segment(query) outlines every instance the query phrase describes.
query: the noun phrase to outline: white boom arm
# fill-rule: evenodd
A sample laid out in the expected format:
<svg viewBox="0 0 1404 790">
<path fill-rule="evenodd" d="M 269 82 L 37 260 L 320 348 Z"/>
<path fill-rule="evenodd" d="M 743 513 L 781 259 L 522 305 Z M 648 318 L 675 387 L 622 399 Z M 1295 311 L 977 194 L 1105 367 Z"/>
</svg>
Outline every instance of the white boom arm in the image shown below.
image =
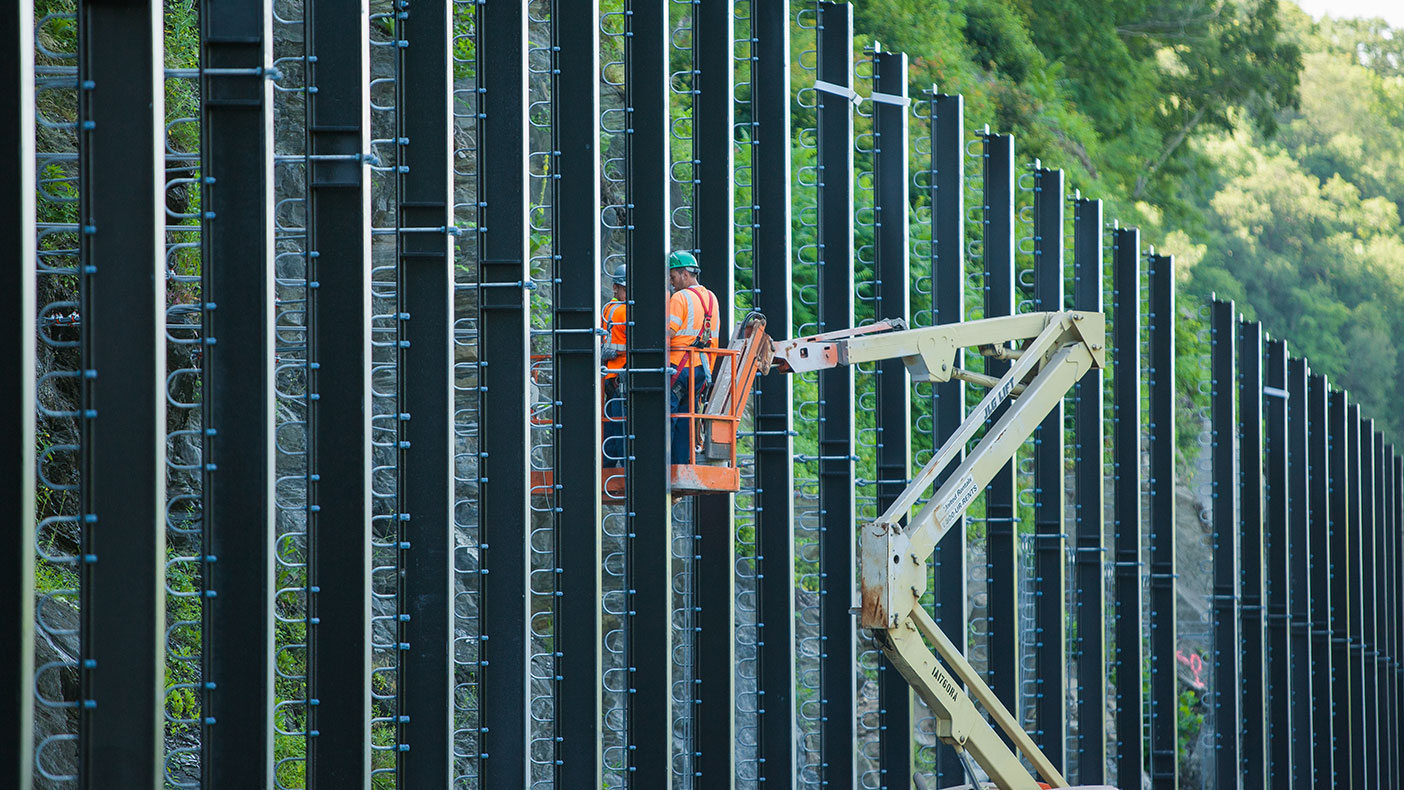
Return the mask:
<svg viewBox="0 0 1404 790">
<path fill-rule="evenodd" d="M 1067 787 L 1067 783 L 918 602 L 927 588 L 926 562 L 940 539 L 1083 374 L 1102 367 L 1105 361 L 1104 318 L 1100 313 L 1071 311 L 1026 314 L 910 330 L 901 321 L 885 321 L 856 329 L 799 338 L 776 344 L 775 363 L 783 370 L 798 372 L 901 357 L 914 381 L 944 382 L 954 378 L 989 387 L 990 391 L 879 519 L 862 526 L 860 541 L 861 597 L 860 626 L 870 629 L 885 654 L 935 714 L 938 738 L 974 759 L 1001 789 L 1036 790 L 1038 784 L 975 707 L 973 696 L 1051 787 Z M 928 501 L 913 514 L 913 506 L 1005 400 L 1009 407 Z M 983 355 L 1014 360 L 1008 372 L 998 380 L 959 368 L 958 351 L 977 346 Z"/>
</svg>

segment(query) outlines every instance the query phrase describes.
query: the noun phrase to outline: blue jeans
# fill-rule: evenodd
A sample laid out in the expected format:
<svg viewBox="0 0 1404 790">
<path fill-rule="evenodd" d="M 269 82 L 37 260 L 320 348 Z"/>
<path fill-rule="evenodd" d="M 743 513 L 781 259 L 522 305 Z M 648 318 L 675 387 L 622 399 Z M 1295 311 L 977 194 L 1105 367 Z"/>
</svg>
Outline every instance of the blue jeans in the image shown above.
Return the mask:
<svg viewBox="0 0 1404 790">
<path fill-rule="evenodd" d="M 694 386 L 696 395 L 700 396 L 705 385 L 704 374 L 700 367 L 684 368 L 671 388 L 669 395 L 670 413 L 693 412 L 695 403 L 688 403 L 689 394 Z M 689 419 L 676 417 L 671 419 L 671 464 L 680 465 L 693 463 L 692 456 L 692 443 L 689 433 Z"/>
</svg>

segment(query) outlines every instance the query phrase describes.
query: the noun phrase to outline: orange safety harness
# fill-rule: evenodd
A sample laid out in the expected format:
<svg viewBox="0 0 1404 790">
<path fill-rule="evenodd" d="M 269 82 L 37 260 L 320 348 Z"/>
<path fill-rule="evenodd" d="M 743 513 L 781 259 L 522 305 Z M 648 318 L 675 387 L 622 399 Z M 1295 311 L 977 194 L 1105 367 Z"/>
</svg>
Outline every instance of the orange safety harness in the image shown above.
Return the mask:
<svg viewBox="0 0 1404 790">
<path fill-rule="evenodd" d="M 703 299 L 702 294 L 694 290 L 700 286 L 688 286 L 685 290 L 692 291 L 697 297 L 703 308 L 704 317 L 702 330 L 688 347 L 702 349 L 710 347 L 712 332 L 713 308 L 716 304 L 715 295 L 707 292 L 711 298 L 711 306 Z M 670 389 L 676 385 L 685 366 L 680 364 L 675 371 L 669 385 Z M 705 365 L 702 365 L 705 378 L 710 381 L 710 372 Z M 691 354 L 696 352 L 687 352 Z"/>
</svg>

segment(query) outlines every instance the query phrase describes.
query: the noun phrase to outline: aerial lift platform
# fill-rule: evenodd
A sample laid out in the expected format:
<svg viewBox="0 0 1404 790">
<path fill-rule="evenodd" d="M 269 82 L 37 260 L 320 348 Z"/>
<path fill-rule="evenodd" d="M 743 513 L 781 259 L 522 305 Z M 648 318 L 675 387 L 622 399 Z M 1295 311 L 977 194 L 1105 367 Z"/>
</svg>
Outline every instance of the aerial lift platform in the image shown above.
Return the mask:
<svg viewBox="0 0 1404 790">
<path fill-rule="evenodd" d="M 936 720 L 936 736 L 958 752 L 973 785 L 981 778 L 971 761 L 1001 790 L 1069 787 L 1067 782 L 919 602 L 927 587 L 927 561 L 946 532 L 961 519 L 972 502 L 1082 376 L 1105 365 L 1105 318 L 1098 312 L 1065 311 L 1029 313 L 911 330 L 899 319 L 774 343 L 765 332 L 765 317 L 753 312 L 739 325 L 728 347 L 707 352 L 716 356 L 712 385 L 702 396 L 699 410 L 675 415 L 689 420 L 694 463 L 672 466 L 672 492 L 676 496 L 737 492 L 740 481 L 736 461 L 736 439 L 756 375 L 799 372 L 901 358 L 913 382 L 963 381 L 987 389 L 987 394 L 882 515 L 861 527 L 859 626 L 868 630 L 892 664 L 925 702 Z M 987 357 L 1012 361 L 1007 373 L 998 378 L 965 370 L 961 363 L 967 348 Z M 605 468 L 603 493 L 607 501 L 623 497 L 623 469 Z M 944 471 L 992 418 L 981 439 L 929 498 L 923 499 Z M 1033 773 L 1018 759 L 1016 749 L 1033 768 Z"/>
</svg>

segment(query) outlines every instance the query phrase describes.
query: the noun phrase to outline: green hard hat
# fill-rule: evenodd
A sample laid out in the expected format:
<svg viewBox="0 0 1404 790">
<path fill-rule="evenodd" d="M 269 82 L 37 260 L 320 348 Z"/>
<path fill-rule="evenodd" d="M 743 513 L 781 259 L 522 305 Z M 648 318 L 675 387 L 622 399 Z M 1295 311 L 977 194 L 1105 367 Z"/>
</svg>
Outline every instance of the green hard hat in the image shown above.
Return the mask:
<svg viewBox="0 0 1404 790">
<path fill-rule="evenodd" d="M 699 268 L 695 257 L 691 252 L 684 250 L 679 250 L 671 253 L 669 257 L 669 269 L 687 268 L 695 270 Z"/>
</svg>

